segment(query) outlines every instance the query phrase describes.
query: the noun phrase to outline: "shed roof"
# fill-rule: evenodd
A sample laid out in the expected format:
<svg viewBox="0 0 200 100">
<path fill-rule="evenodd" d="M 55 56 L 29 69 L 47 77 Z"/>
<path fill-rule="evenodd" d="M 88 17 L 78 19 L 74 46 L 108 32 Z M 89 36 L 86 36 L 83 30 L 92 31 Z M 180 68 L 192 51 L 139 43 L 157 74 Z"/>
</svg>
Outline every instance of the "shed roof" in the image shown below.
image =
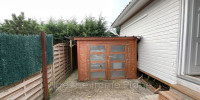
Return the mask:
<svg viewBox="0 0 200 100">
<path fill-rule="evenodd" d="M 124 40 L 133 40 L 137 39 L 137 38 L 133 36 L 134 37 L 74 37 L 73 40 L 82 41 L 106 41 L 104 40 L 108 41 L 112 41 L 117 40 L 115 41 Z"/>
</svg>

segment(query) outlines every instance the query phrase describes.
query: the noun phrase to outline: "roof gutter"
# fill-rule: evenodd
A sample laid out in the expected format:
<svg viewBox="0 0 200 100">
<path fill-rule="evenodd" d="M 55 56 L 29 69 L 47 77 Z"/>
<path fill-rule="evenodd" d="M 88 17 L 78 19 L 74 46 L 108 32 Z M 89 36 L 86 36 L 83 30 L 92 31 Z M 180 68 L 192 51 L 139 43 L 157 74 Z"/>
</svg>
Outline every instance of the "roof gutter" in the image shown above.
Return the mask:
<svg viewBox="0 0 200 100">
<path fill-rule="evenodd" d="M 134 0 L 130 2 L 127 6 L 121 13 L 113 23 L 111 26 L 114 28 L 118 26 L 120 26 L 125 22 L 135 15 L 140 11 L 143 9 L 149 4 L 153 1 L 155 0 Z"/>
</svg>

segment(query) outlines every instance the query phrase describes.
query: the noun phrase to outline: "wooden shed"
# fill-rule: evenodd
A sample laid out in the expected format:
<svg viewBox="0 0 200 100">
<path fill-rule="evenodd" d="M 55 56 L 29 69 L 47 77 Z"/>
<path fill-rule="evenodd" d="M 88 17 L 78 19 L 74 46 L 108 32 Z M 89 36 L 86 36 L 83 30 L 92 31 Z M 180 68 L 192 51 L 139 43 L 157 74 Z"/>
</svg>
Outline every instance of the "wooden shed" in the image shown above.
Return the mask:
<svg viewBox="0 0 200 100">
<path fill-rule="evenodd" d="M 136 37 L 76 37 L 73 39 L 77 41 L 77 45 L 78 65 L 78 80 L 80 81 L 93 80 L 102 80 L 119 79 L 123 79 L 127 78 L 128 79 L 132 79 L 136 78 L 137 74 L 137 42 Z"/>
</svg>

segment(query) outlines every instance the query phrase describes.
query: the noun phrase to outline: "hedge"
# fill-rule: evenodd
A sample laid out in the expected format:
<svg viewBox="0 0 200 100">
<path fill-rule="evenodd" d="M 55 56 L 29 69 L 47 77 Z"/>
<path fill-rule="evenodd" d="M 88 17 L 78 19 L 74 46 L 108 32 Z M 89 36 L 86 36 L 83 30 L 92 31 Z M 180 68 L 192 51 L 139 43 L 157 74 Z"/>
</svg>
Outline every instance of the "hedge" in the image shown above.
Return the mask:
<svg viewBox="0 0 200 100">
<path fill-rule="evenodd" d="M 6 86 L 14 83 L 24 79 L 25 78 L 35 73 L 40 71 L 42 67 L 42 61 L 41 46 L 41 42 L 40 35 L 17 35 L 0 33 L 0 86 Z M 47 65 L 53 63 L 53 36 L 51 35 L 46 35 L 45 40 L 46 38 L 46 47 L 47 61 Z"/>
</svg>

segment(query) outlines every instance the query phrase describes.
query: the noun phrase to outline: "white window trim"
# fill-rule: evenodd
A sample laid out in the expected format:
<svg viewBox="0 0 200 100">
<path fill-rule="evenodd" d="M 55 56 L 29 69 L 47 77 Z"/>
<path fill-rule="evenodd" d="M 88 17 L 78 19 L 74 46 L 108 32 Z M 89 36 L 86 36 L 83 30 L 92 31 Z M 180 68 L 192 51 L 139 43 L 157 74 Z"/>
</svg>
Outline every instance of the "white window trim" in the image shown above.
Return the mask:
<svg viewBox="0 0 200 100">
<path fill-rule="evenodd" d="M 190 0 L 181 0 L 180 3 L 181 7 L 180 8 L 180 19 L 179 28 L 180 26 L 179 35 L 178 50 L 178 55 L 177 60 L 178 64 L 177 73 L 178 78 L 185 79 L 183 80 L 189 81 L 196 84 L 200 85 L 200 81 L 197 81 L 196 78 L 194 78 L 190 76 L 184 75 L 185 68 L 186 66 L 185 62 L 186 58 L 186 45 L 188 41 L 187 40 L 187 34 L 189 30 L 188 25 L 189 24 L 188 19 L 189 3 Z"/>
</svg>

